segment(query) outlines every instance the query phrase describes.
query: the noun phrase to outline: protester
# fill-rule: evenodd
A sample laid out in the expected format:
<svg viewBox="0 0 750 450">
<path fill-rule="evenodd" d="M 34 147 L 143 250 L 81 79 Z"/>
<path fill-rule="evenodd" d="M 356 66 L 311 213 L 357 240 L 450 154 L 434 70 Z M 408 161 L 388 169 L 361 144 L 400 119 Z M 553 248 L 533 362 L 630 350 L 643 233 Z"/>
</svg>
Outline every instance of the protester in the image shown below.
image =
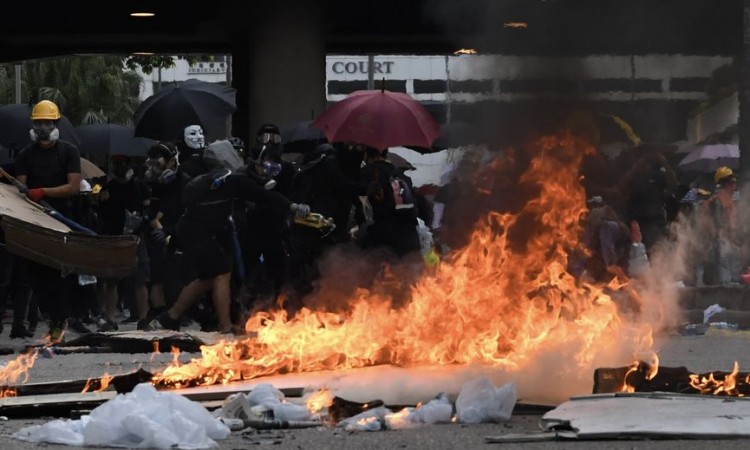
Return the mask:
<svg viewBox="0 0 750 450">
<path fill-rule="evenodd" d="M 199 125 L 190 125 L 184 128 L 183 135 L 183 140 L 176 143 L 179 161 L 182 171 L 191 178 L 207 172 L 207 168 L 203 158 L 206 143 L 203 128 Z"/>
<path fill-rule="evenodd" d="M 707 202 L 706 207 L 711 219 L 710 224 L 710 235 L 712 239 L 711 255 L 718 271 L 718 283 L 727 284 L 740 283 L 740 273 L 742 268 L 740 247 L 741 243 L 739 221 L 734 197 L 737 191 L 737 179 L 730 167 L 719 167 L 715 172 L 714 178 L 717 185 L 717 190 Z"/>
<path fill-rule="evenodd" d="M 44 200 L 63 215 L 71 214 L 71 198 L 79 194 L 81 178 L 80 157 L 77 147 L 70 143 L 59 139 L 57 124 L 61 116 L 58 106 L 51 101 L 42 100 L 33 107 L 31 117 L 33 124 L 30 134 L 33 142 L 19 153 L 16 159 L 16 178 L 28 187 L 28 196 L 30 200 L 37 202 Z M 70 314 L 71 306 L 70 291 L 77 278 L 76 274 L 63 276 L 58 270 L 30 261 L 28 265 L 33 282 L 32 287 L 39 300 L 40 306 L 45 309 L 50 319 L 49 336 L 52 342 L 60 340 L 66 327 L 66 320 Z"/>
<path fill-rule="evenodd" d="M 144 210 L 150 196 L 147 185 L 134 177 L 134 169 L 126 157 L 111 157 L 111 176 L 101 196 L 99 212 L 101 225 L 100 232 L 107 235 L 121 235 L 134 234 L 140 237 L 137 250 L 137 271 L 127 278 L 104 280 L 104 316 L 100 319 L 99 332 L 118 330 L 115 316 L 120 297 L 119 292 L 123 292 L 126 298 L 133 298 L 135 304 L 129 311 L 131 317 L 145 321 L 148 313 L 148 299 L 149 261 L 143 222 Z"/>
<path fill-rule="evenodd" d="M 239 198 L 261 205 L 266 214 L 283 217 L 292 212 L 302 216 L 309 214 L 309 206 L 292 203 L 282 195 L 253 180 L 250 175 L 256 176 L 258 168 L 249 166 L 236 173 L 229 169 L 220 167 L 193 179 L 184 187 L 183 198 L 186 208 L 176 227 L 181 245 L 197 277 L 183 288 L 174 306 L 156 318 L 154 325 L 159 328 L 179 329 L 179 317 L 206 293 L 211 291 L 219 331 L 241 333 L 241 325 L 233 325 L 230 315 L 230 282 L 234 252 L 232 241 L 230 219 L 234 200 Z"/>
<path fill-rule="evenodd" d="M 167 304 L 165 293 L 165 284 L 170 271 L 174 266 L 174 257 L 175 243 L 171 239 L 175 235 L 177 221 L 184 211 L 182 200 L 182 189 L 190 179 L 189 175 L 183 172 L 179 163 L 177 149 L 172 143 L 159 143 L 148 150 L 146 164 L 148 168 L 145 176 L 149 184 L 151 195 L 144 219 L 148 222 L 146 242 L 150 267 L 149 276 L 151 284 L 150 295 L 151 306 L 148 318 L 152 318 L 166 310 Z M 139 328 L 147 327 L 148 321 L 139 322 Z"/>
<path fill-rule="evenodd" d="M 411 253 L 419 251 L 421 247 L 417 229 L 417 215 L 411 186 L 404 180 L 398 176 L 396 168 L 387 158 L 387 150 L 380 150 L 372 148 L 367 148 L 365 153 L 366 163 L 360 174 L 359 189 L 361 195 L 366 195 L 372 208 L 373 218 L 373 224 L 367 227 L 364 244 L 365 248 L 386 247 L 399 257 L 403 257 Z"/>
</svg>

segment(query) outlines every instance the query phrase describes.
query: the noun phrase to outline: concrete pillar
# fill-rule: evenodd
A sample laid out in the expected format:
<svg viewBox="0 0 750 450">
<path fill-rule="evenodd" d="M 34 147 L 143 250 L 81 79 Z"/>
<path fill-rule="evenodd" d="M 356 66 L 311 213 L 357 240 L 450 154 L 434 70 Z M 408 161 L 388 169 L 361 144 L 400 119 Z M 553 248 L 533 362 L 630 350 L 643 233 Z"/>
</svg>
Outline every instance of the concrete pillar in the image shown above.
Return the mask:
<svg viewBox="0 0 750 450">
<path fill-rule="evenodd" d="M 270 122 L 281 126 L 301 121 L 310 120 L 321 113 L 326 106 L 325 31 L 323 6 L 315 2 L 304 0 L 279 0 L 268 2 L 251 17 L 244 43 L 238 41 L 233 55 L 234 65 L 234 84 L 237 89 L 238 114 L 234 118 L 236 135 L 248 139 L 251 145 L 258 127 L 263 123 Z"/>
</svg>

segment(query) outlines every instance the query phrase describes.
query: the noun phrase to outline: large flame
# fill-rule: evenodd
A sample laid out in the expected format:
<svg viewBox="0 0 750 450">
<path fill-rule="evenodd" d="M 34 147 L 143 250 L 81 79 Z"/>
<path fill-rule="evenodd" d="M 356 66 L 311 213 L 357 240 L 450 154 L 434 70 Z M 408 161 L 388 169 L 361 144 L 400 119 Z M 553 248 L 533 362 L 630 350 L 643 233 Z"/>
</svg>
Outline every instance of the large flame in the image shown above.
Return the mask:
<svg viewBox="0 0 750 450">
<path fill-rule="evenodd" d="M 467 364 L 482 364 L 508 371 L 517 371 L 530 366 L 539 353 L 564 346 L 575 349 L 566 365 L 587 372 L 597 351 L 629 338 L 633 347 L 650 335 L 650 328 L 626 326 L 618 315 L 618 309 L 608 294 L 622 287 L 626 279 L 601 286 L 575 279 L 567 270 L 569 252 L 578 247 L 582 220 L 587 212 L 578 167 L 591 147 L 569 136 L 548 136 L 540 139 L 527 150 L 535 155 L 517 182 L 535 195 L 514 213 L 493 211 L 483 216 L 476 225 L 468 245 L 445 258 L 440 265 L 413 285 L 408 299 L 399 303 L 380 291 L 359 289 L 344 312 L 303 309 L 290 319 L 285 312 L 261 312 L 252 316 L 245 325 L 252 337 L 202 347 L 202 357 L 182 365 L 177 362 L 155 376 L 154 383 L 177 387 L 202 384 L 224 383 L 273 374 L 359 367 L 387 363 L 401 366 Z M 491 189 L 477 184 L 477 191 Z M 508 194 L 492 191 L 494 197 Z"/>
</svg>

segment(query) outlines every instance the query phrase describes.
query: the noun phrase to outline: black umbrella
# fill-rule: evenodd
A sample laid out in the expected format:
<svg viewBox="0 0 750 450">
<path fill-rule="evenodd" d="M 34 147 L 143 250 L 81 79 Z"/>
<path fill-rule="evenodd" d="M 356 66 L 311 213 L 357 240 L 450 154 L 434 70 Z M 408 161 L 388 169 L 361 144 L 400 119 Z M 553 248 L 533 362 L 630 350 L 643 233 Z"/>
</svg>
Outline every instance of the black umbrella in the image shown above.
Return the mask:
<svg viewBox="0 0 750 450">
<path fill-rule="evenodd" d="M 320 128 L 310 126 L 313 121 L 309 120 L 286 125 L 280 128 L 282 143 L 285 147 L 308 146 L 313 148 L 317 145 L 321 143 L 327 142 L 327 138 Z"/>
<path fill-rule="evenodd" d="M 0 145 L 10 150 L 11 157 L 15 157 L 16 153 L 32 142 L 29 132 L 32 127 L 31 112 L 33 107 L 28 104 L 10 104 L 0 107 Z M 60 139 L 67 141 L 77 146 L 80 146 L 80 141 L 70 120 L 66 117 L 62 116 L 57 125 L 60 133 Z"/>
<path fill-rule="evenodd" d="M 76 132 L 81 142 L 79 149 L 82 155 L 109 155 L 138 156 L 145 157 L 148 149 L 157 143 L 157 141 L 149 138 L 134 136 L 134 128 L 127 126 L 116 124 L 93 124 L 76 127 Z"/>
<path fill-rule="evenodd" d="M 142 102 L 134 116 L 135 130 L 135 136 L 151 138 L 166 141 L 183 139 L 184 128 L 191 125 L 199 125 L 203 128 L 207 142 L 227 138 L 227 120 L 236 109 L 235 95 L 236 90 L 223 84 L 204 82 L 193 78 L 182 82 L 163 88 Z"/>
</svg>

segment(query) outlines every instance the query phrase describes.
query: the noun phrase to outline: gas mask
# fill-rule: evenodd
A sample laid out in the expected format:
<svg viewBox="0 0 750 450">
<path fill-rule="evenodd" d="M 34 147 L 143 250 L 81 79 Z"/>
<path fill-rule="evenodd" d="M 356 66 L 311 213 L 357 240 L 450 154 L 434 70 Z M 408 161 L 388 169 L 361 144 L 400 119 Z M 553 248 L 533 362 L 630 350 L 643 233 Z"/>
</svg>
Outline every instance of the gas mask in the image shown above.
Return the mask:
<svg viewBox="0 0 750 450">
<path fill-rule="evenodd" d="M 205 144 L 205 140 L 203 130 L 200 125 L 190 125 L 184 129 L 184 140 L 187 146 L 192 149 L 197 150 L 204 148 Z"/>
<path fill-rule="evenodd" d="M 59 131 L 54 122 L 50 120 L 41 120 L 33 122 L 33 127 L 30 131 L 30 137 L 33 142 L 56 142 L 59 138 Z"/>
<path fill-rule="evenodd" d="M 134 173 L 133 169 L 128 167 L 127 165 L 116 165 L 112 171 L 113 176 L 114 174 L 115 179 L 121 182 L 128 182 L 133 177 Z"/>
<path fill-rule="evenodd" d="M 176 179 L 177 171 L 177 167 L 174 169 L 167 168 L 163 158 L 151 158 L 146 161 L 147 168 L 148 167 L 145 175 L 147 179 L 152 182 L 157 182 L 160 184 L 168 184 Z"/>
<path fill-rule="evenodd" d="M 257 138 L 258 143 L 262 145 L 275 144 L 281 144 L 281 138 L 280 134 L 269 132 L 265 132 L 258 135 Z"/>
<path fill-rule="evenodd" d="M 269 178 L 273 178 L 279 175 L 282 169 L 282 165 L 279 163 L 265 160 L 261 164 L 262 172 L 265 176 Z"/>
</svg>

